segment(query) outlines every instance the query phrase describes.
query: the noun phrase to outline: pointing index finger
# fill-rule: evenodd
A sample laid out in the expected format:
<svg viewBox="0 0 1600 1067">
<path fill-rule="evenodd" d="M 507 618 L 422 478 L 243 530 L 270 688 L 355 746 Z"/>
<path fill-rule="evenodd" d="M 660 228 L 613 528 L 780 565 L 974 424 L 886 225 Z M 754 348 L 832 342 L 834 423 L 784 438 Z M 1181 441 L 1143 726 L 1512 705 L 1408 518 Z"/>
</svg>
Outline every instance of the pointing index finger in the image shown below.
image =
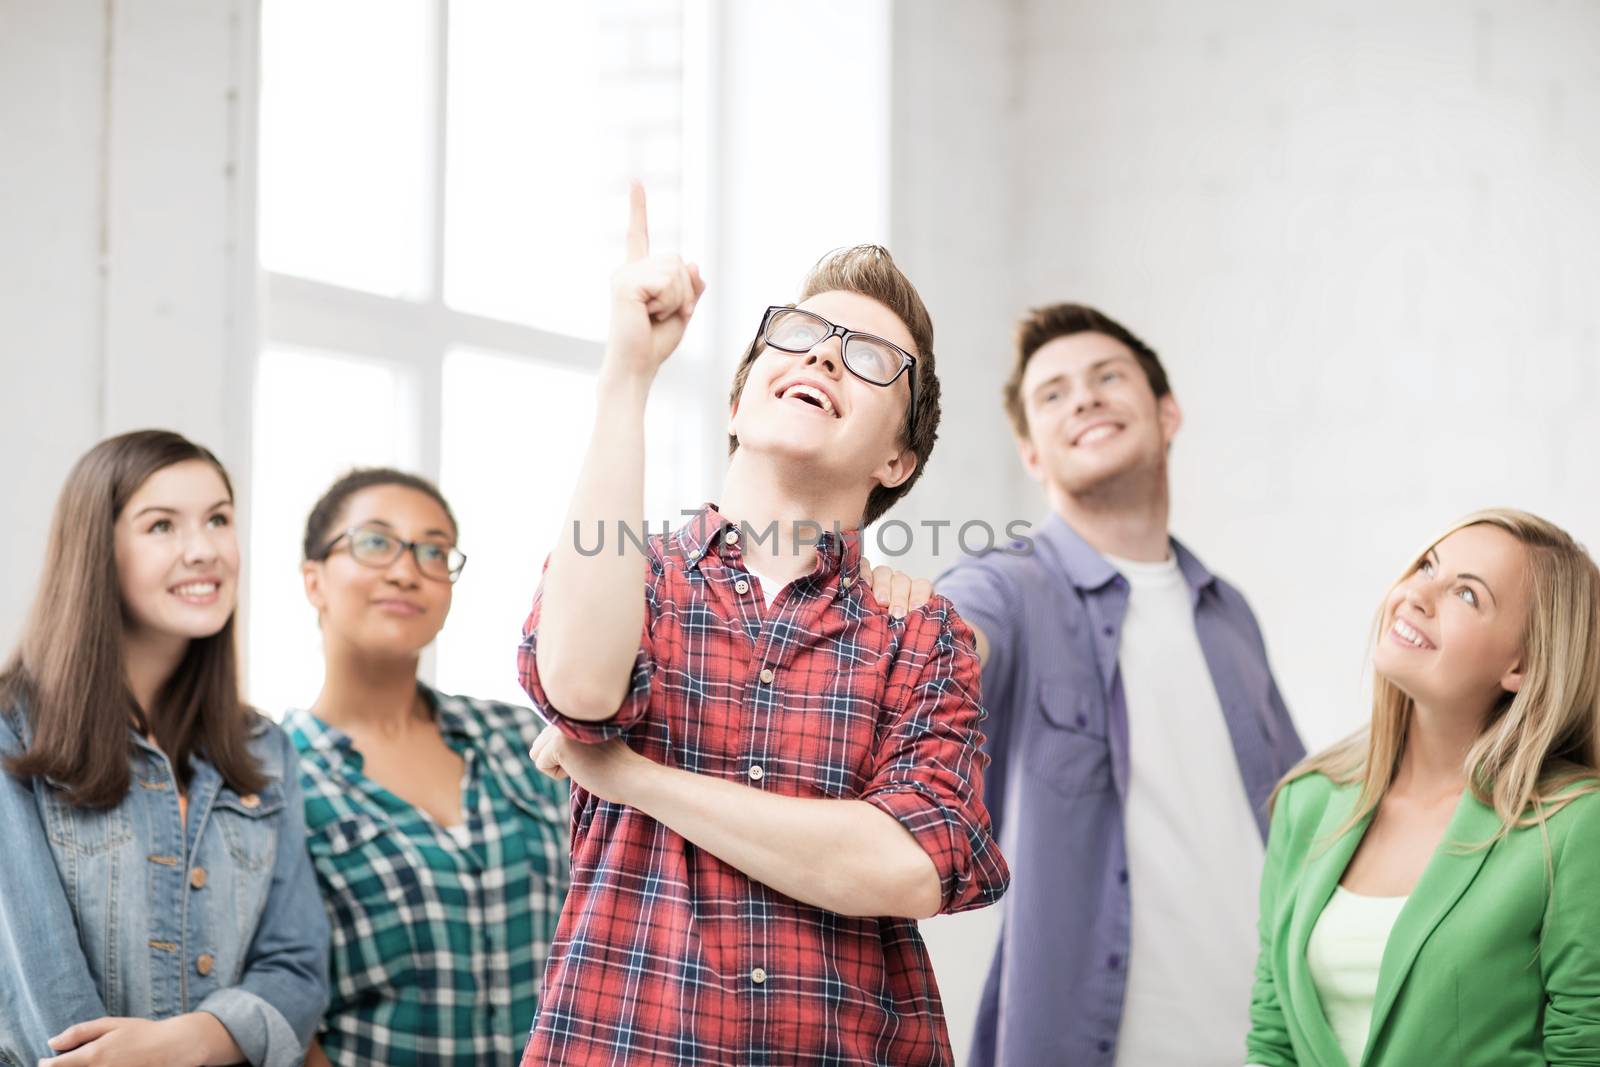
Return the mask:
<svg viewBox="0 0 1600 1067">
<path fill-rule="evenodd" d="M 646 258 L 649 254 L 649 243 L 645 192 L 641 182 L 633 181 L 629 186 L 630 214 L 627 235 L 627 257 L 630 262 Z"/>
</svg>

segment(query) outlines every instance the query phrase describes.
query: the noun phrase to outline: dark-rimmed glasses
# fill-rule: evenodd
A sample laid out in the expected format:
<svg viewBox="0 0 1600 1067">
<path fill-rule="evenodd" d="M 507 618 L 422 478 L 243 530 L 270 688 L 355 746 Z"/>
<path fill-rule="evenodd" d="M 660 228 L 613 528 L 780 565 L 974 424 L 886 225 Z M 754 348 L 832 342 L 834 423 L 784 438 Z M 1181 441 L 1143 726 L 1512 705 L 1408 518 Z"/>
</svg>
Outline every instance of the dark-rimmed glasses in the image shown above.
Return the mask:
<svg viewBox="0 0 1600 1067">
<path fill-rule="evenodd" d="M 320 559 L 324 561 L 341 541 L 348 541 L 351 555 L 358 563 L 375 568 L 385 568 L 393 564 L 406 551 L 411 551 L 419 573 L 428 578 L 455 583 L 466 563 L 466 556 L 451 545 L 438 539 L 406 540 L 381 527 L 375 526 L 357 526 L 342 532 L 324 547 Z"/>
<path fill-rule="evenodd" d="M 907 427 L 915 426 L 916 395 L 915 378 L 916 357 L 884 338 L 839 326 L 812 312 L 788 306 L 771 306 L 766 309 L 758 335 L 759 342 L 781 351 L 797 354 L 804 353 L 835 336 L 841 337 L 841 354 L 844 365 L 853 375 L 871 384 L 883 387 L 891 386 L 903 373 L 907 373 L 910 398 Z"/>
</svg>

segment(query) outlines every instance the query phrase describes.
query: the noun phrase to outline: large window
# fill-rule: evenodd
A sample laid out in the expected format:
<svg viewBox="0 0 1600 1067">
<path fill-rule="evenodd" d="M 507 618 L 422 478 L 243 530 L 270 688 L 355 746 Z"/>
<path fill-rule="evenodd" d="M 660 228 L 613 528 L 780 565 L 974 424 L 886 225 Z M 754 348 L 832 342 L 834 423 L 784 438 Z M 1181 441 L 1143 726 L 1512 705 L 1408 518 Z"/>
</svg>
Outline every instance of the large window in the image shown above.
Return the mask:
<svg viewBox="0 0 1600 1067">
<path fill-rule="evenodd" d="M 604 5 L 506 0 L 267 0 L 263 3 L 259 247 L 265 275 L 264 340 L 255 375 L 247 686 L 250 699 L 274 715 L 314 700 L 322 680 L 319 638 L 297 574 L 302 523 L 316 497 L 341 472 L 357 465 L 393 464 L 437 479 L 457 514 L 470 563 L 456 591 L 451 619 L 423 670 L 445 689 L 516 700 L 514 645 L 545 555 L 556 539 L 590 422 L 609 274 L 620 256 L 628 179 L 639 176 L 650 190 L 653 235 L 661 247 L 703 249 L 703 190 L 705 101 L 683 57 L 698 48 L 696 0 L 640 0 Z M 717 391 L 678 385 L 680 376 L 665 377 L 652 399 L 648 513 L 667 517 L 704 490 L 716 425 L 708 407 Z"/>
</svg>

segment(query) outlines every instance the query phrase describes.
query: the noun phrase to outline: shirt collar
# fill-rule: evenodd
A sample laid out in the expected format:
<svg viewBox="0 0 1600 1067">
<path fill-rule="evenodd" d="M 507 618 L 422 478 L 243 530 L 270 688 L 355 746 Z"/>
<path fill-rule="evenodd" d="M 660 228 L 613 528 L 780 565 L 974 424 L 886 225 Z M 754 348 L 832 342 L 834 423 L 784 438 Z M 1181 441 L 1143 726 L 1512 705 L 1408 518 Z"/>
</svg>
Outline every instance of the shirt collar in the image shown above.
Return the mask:
<svg viewBox="0 0 1600 1067">
<path fill-rule="evenodd" d="M 672 535 L 671 542 L 684 556 L 688 570 L 697 569 L 704 558 L 714 550 L 739 552 L 738 541 L 762 533 L 734 523 L 721 514 L 714 503 L 708 502 Z M 836 530 L 823 530 L 817 544 L 817 562 L 811 574 L 812 578 L 825 579 L 836 573 L 852 581 L 859 570 L 861 554 L 861 532 L 859 528 Z"/>
<path fill-rule="evenodd" d="M 1075 587 L 1085 592 L 1099 590 L 1119 575 L 1112 564 L 1086 541 L 1058 514 L 1052 513 L 1035 535 L 1035 539 L 1045 544 L 1052 552 L 1062 570 Z M 1190 590 L 1192 600 L 1198 601 L 1202 592 L 1216 581 L 1215 577 L 1196 556 L 1175 538 L 1168 539 L 1181 572 Z"/>
<path fill-rule="evenodd" d="M 285 716 L 285 726 L 297 730 L 305 737 L 311 751 L 317 754 L 332 771 L 348 760 L 359 771 L 364 761 L 345 732 L 325 722 L 306 709 L 293 709 Z M 416 683 L 419 694 L 434 713 L 443 735 L 461 738 L 470 744 L 477 745 L 481 738 L 481 729 L 473 716 L 464 712 L 462 698 L 443 695 L 420 681 Z"/>
</svg>

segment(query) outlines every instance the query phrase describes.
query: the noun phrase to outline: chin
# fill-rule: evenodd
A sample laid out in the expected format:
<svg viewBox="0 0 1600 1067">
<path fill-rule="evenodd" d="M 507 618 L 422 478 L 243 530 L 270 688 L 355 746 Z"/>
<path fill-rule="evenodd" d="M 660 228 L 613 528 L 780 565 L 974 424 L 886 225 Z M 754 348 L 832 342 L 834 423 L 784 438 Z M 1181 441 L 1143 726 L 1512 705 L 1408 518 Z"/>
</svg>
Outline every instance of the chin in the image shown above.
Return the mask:
<svg viewBox="0 0 1600 1067">
<path fill-rule="evenodd" d="M 1056 480 L 1058 485 L 1073 495 L 1089 493 L 1115 481 L 1135 469 L 1137 465 L 1129 461 L 1088 465 L 1077 463 L 1058 467 Z"/>
<path fill-rule="evenodd" d="M 1388 683 L 1398 689 L 1411 700 L 1427 702 L 1429 698 L 1423 687 L 1417 686 L 1417 680 L 1403 670 L 1395 670 L 1392 662 L 1387 662 L 1381 652 L 1374 655 L 1373 665 L 1376 678 Z"/>
<path fill-rule="evenodd" d="M 173 635 L 191 640 L 200 640 L 215 636 L 221 632 L 231 618 L 231 614 L 216 620 L 175 620 L 169 624 L 159 628 Z"/>
</svg>

